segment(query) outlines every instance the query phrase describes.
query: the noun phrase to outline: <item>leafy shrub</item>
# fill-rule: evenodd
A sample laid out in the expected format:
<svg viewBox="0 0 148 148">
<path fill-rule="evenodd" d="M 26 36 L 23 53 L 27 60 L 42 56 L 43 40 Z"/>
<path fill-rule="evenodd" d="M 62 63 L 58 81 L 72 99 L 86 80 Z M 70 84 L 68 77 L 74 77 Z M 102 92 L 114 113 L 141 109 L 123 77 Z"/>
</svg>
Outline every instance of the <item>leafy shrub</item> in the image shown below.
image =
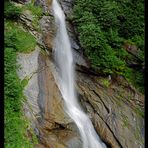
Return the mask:
<svg viewBox="0 0 148 148">
<path fill-rule="evenodd" d="M 16 42 L 16 32 L 12 31 L 12 32 L 5 31 L 5 37 L 4 38 L 5 46 L 10 47 L 16 48 L 14 47 L 16 47 L 14 43 Z"/>
<path fill-rule="evenodd" d="M 28 145 L 26 140 L 25 142 L 24 131 L 25 127 L 24 120 L 20 118 L 21 114 L 21 108 L 22 92 L 23 88 L 22 87 L 19 79 L 16 72 L 17 65 L 16 64 L 16 53 L 14 49 L 12 48 L 5 48 L 5 56 L 4 60 L 5 68 L 5 81 L 4 85 L 5 95 L 5 122 L 4 120 L 5 128 L 5 146 L 9 148 L 10 147 L 22 147 L 22 144 L 27 147 Z"/>
<path fill-rule="evenodd" d="M 117 28 L 119 25 L 119 20 L 117 18 L 118 10 L 118 6 L 116 2 L 114 1 L 103 1 L 102 5 L 103 3 L 102 7 L 101 5 L 99 16 L 98 14 L 97 18 L 100 25 L 103 30 L 107 30 L 111 28 Z"/>
<path fill-rule="evenodd" d="M 39 6 L 35 6 L 34 3 L 30 3 L 28 4 L 23 7 L 23 11 L 28 10 L 32 13 L 33 16 L 32 25 L 38 32 L 40 31 L 39 22 L 39 20 L 43 14 L 43 11 L 41 7 Z"/>
<path fill-rule="evenodd" d="M 122 43 L 123 45 L 124 39 L 120 37 L 119 38 L 118 30 L 113 28 L 111 28 L 106 32 L 104 32 L 105 36 L 107 40 L 107 42 L 112 48 L 117 49 L 115 48 L 119 49 L 117 48 L 122 48 Z"/>
<path fill-rule="evenodd" d="M 20 16 L 21 12 L 22 12 L 20 8 L 17 7 L 13 4 L 9 2 L 5 1 L 4 15 L 6 19 L 16 19 Z"/>
<path fill-rule="evenodd" d="M 132 37 L 131 40 L 135 45 L 137 45 L 140 50 L 144 51 L 144 36 L 142 36 L 136 35 Z"/>
<path fill-rule="evenodd" d="M 133 69 L 127 68 L 126 69 L 124 75 L 128 81 L 135 85 L 139 90 L 140 91 L 143 93 L 144 93 L 144 86 L 143 88 L 144 84 L 144 77 L 142 71 L 138 71 Z"/>
<path fill-rule="evenodd" d="M 133 70 L 128 67 L 126 63 L 127 59 L 130 57 L 126 50 L 122 48 L 126 40 L 130 41 L 134 44 L 140 49 L 138 55 L 140 59 L 144 62 L 144 1 L 142 0 L 135 1 L 131 0 L 108 0 L 110 1 L 104 0 L 76 0 L 73 11 L 73 21 L 79 34 L 79 39 L 81 44 L 85 50 L 85 53 L 88 57 L 91 63 L 92 68 L 97 69 L 105 73 L 113 74 L 121 74 L 128 78 L 132 79 L 133 74 Z M 136 75 L 142 80 L 143 75 L 144 74 L 140 73 Z M 142 86 L 142 83 L 136 83 Z M 129 68 L 132 72 L 128 72 Z"/>
<path fill-rule="evenodd" d="M 21 27 L 20 29 L 20 26 L 9 21 L 9 23 L 8 21 L 5 25 L 5 46 L 10 47 L 14 47 L 16 51 L 23 52 L 29 52 L 33 50 L 34 50 L 34 49 L 36 45 L 36 41 L 34 37 L 28 32 L 23 31 Z"/>
<path fill-rule="evenodd" d="M 125 37 L 123 38 L 129 39 L 134 36 L 136 35 L 140 35 L 141 37 L 144 36 L 144 2 L 143 0 L 139 0 L 135 2 L 136 1 L 130 0 L 124 0 L 126 1 L 119 2 L 117 1 L 119 5 L 120 10 L 119 13 L 120 15 L 117 17 L 121 16 L 119 17 L 124 18 L 120 20 L 120 26 L 119 30 L 120 36 Z"/>
<path fill-rule="evenodd" d="M 90 60 L 91 63 L 93 68 L 102 70 L 103 72 L 107 73 L 111 73 L 115 72 L 120 73 L 122 70 L 124 66 L 124 62 L 122 61 L 116 57 L 115 53 L 111 47 L 107 42 L 107 39 L 105 35 L 101 29 L 99 25 L 97 25 L 97 21 L 95 17 L 94 17 L 92 13 L 86 11 L 84 14 L 86 14 L 81 18 L 80 18 L 77 20 L 81 25 L 78 26 L 78 30 L 80 34 L 80 37 L 79 35 L 81 45 L 84 47 L 86 54 Z"/>
<path fill-rule="evenodd" d="M 108 88 L 110 84 L 110 81 L 107 79 L 103 79 L 102 82 L 105 87 Z"/>
<path fill-rule="evenodd" d="M 41 18 L 41 17 L 43 13 L 42 8 L 38 6 L 34 6 L 34 4 L 32 3 L 28 3 L 30 4 L 25 5 L 23 9 L 23 10 L 27 10 L 26 9 L 31 11 L 33 15 L 39 18 Z"/>
<path fill-rule="evenodd" d="M 143 64 L 145 59 L 144 55 L 144 51 L 140 50 L 138 52 L 138 57 L 142 62 L 143 60 Z"/>
</svg>

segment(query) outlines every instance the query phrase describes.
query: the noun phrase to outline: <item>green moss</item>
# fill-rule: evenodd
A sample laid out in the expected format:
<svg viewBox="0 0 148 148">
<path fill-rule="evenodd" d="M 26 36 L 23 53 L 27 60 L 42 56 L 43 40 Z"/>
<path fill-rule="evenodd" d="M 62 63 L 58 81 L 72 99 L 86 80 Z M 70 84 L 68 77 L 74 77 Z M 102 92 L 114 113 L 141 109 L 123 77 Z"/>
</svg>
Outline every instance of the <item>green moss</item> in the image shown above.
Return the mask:
<svg viewBox="0 0 148 148">
<path fill-rule="evenodd" d="M 27 85 L 29 81 L 29 79 L 28 78 L 24 78 L 21 82 L 21 83 L 23 87 L 27 86 Z"/>
<path fill-rule="evenodd" d="M 129 124 L 128 117 L 124 114 L 121 112 L 122 122 L 123 120 L 123 126 L 129 128 Z"/>
<path fill-rule="evenodd" d="M 129 94 L 127 97 L 128 100 L 131 100 L 132 98 L 131 94 L 130 96 Z"/>
<path fill-rule="evenodd" d="M 141 143 L 144 144 L 144 140 L 140 134 L 140 129 L 141 128 L 137 127 L 134 133 L 135 136 L 138 141 L 140 140 Z"/>
<path fill-rule="evenodd" d="M 107 89 L 109 87 L 110 83 L 111 82 L 107 79 L 103 79 L 102 82 L 102 83 Z"/>
<path fill-rule="evenodd" d="M 136 113 L 140 116 L 144 118 L 144 111 L 139 107 L 135 107 L 134 109 L 135 113 Z"/>
<path fill-rule="evenodd" d="M 41 17 L 43 14 L 42 8 L 40 6 L 36 6 L 32 3 L 28 3 L 30 4 L 25 5 L 23 9 L 24 10 L 30 10 L 35 17 L 41 18 Z"/>
<path fill-rule="evenodd" d="M 122 101 L 122 97 L 118 96 L 117 95 L 115 99 L 114 97 L 114 100 L 117 104 L 118 106 L 122 106 L 122 102 L 120 101 Z"/>
<path fill-rule="evenodd" d="M 114 100 L 119 107 L 123 106 L 121 105 L 123 104 L 119 101 L 121 100 L 114 99 Z"/>
<path fill-rule="evenodd" d="M 5 43 L 7 47 L 14 47 L 16 51 L 21 52 L 26 52 L 24 53 L 30 52 L 34 50 L 36 45 L 36 41 L 34 37 L 28 32 L 24 31 L 19 24 L 9 21 L 8 20 L 5 24 Z"/>
<path fill-rule="evenodd" d="M 5 1 L 4 5 L 5 3 L 4 7 L 5 5 L 4 14 L 4 15 L 6 19 L 12 19 L 10 20 L 19 19 L 17 18 L 21 15 L 22 11 L 21 9 L 17 7 L 13 4 L 7 1 Z"/>
<path fill-rule="evenodd" d="M 39 25 L 39 18 L 35 17 L 34 17 L 32 22 L 32 26 L 37 30 L 35 31 L 41 32 L 41 29 Z"/>
<path fill-rule="evenodd" d="M 39 26 L 39 21 L 41 18 L 43 14 L 43 11 L 41 7 L 40 6 L 36 6 L 32 3 L 30 3 L 28 4 L 23 7 L 23 11 L 28 10 L 32 13 L 33 18 L 32 23 L 32 25 L 39 33 L 41 30 Z"/>
<path fill-rule="evenodd" d="M 124 122 L 123 126 L 128 127 L 129 127 L 129 123 L 126 117 L 124 120 L 123 118 L 123 124 Z"/>
</svg>

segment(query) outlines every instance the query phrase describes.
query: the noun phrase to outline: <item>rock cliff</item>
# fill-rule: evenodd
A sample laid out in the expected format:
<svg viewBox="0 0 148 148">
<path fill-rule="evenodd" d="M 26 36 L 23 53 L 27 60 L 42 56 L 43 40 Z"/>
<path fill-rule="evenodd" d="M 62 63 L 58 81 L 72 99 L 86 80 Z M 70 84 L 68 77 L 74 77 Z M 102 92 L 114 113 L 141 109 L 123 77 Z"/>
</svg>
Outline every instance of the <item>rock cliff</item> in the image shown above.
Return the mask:
<svg viewBox="0 0 148 148">
<path fill-rule="evenodd" d="M 54 62 L 52 55 L 52 50 L 53 42 L 56 30 L 51 8 L 51 0 L 46 1 L 44 0 L 36 0 L 35 4 L 42 6 L 44 13 L 50 13 L 47 15 L 43 15 L 39 23 L 41 30 L 41 32 L 36 31 L 31 24 L 31 14 L 25 12 L 20 18 L 20 21 L 26 29 L 32 33 L 37 38 L 38 45 L 33 52 L 26 54 L 18 53 L 18 63 L 22 66 L 18 71 L 21 80 L 27 80 L 27 85 L 25 86 L 24 93 L 26 97 L 26 102 L 24 102 L 23 108 L 26 116 L 39 139 L 39 144 L 35 147 L 58 148 L 82 148 L 82 143 L 78 131 L 75 125 L 65 112 L 63 99 L 58 87 L 54 76 L 56 73 Z M 68 18 L 71 16 L 74 0 L 59 0 L 60 3 L 65 13 L 67 22 L 67 29 L 69 34 L 74 57 L 74 61 L 76 64 L 76 89 L 80 104 L 91 119 L 98 134 L 108 147 L 118 148 L 144 148 L 144 119 L 143 115 L 144 109 L 144 96 L 137 91 L 134 87 L 127 83 L 125 79 L 121 77 L 114 78 L 97 76 L 94 71 L 90 71 L 88 62 L 84 55 L 74 27 L 72 23 Z"/>
</svg>

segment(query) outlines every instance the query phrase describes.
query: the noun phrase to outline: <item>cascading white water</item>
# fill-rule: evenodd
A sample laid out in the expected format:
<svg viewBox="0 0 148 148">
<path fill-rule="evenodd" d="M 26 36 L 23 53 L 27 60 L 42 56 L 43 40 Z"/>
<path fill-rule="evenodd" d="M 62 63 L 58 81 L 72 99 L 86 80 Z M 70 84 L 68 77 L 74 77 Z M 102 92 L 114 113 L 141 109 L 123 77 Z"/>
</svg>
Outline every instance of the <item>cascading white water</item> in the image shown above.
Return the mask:
<svg viewBox="0 0 148 148">
<path fill-rule="evenodd" d="M 70 43 L 66 28 L 65 20 L 65 16 L 57 0 L 53 0 L 52 2 L 52 6 L 56 24 L 57 26 L 57 32 L 55 40 L 54 53 L 55 59 L 58 69 L 58 84 L 64 100 L 65 101 L 66 111 L 73 121 L 74 121 L 78 128 L 83 142 L 83 148 L 106 148 L 105 144 L 101 141 L 94 129 L 92 124 L 89 118 L 82 110 L 78 103 L 77 98 L 74 87 L 74 70 L 73 57 Z"/>
</svg>

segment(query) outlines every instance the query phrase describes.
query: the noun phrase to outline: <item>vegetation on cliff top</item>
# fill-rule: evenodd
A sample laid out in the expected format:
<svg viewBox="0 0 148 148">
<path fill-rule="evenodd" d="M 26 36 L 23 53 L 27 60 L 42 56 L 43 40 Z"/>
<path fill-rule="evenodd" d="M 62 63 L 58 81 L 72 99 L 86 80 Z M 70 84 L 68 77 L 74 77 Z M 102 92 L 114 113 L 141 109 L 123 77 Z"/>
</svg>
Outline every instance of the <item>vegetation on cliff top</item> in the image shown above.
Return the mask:
<svg viewBox="0 0 148 148">
<path fill-rule="evenodd" d="M 5 95 L 4 93 L 5 99 L 4 103 L 5 105 L 5 113 L 4 111 L 5 117 L 4 123 L 5 127 L 5 147 L 8 148 L 15 148 L 26 147 L 26 148 L 30 147 L 30 148 L 35 146 L 33 145 L 37 142 L 35 137 L 32 133 L 32 138 L 31 142 L 27 135 L 27 128 L 31 132 L 32 132 L 30 128 L 28 127 L 28 123 L 23 115 L 22 108 L 22 102 L 24 101 L 23 90 L 24 86 L 23 82 L 21 82 L 17 74 L 17 70 L 18 66 L 16 63 L 16 60 L 17 52 L 28 52 L 32 51 L 35 47 L 36 45 L 36 41 L 34 37 L 28 32 L 27 32 L 21 27 L 17 21 L 18 18 L 22 11 L 22 9 L 17 7 L 10 3 L 6 1 L 5 4 L 5 13 L 4 11 L 5 17 L 5 47 L 4 51 L 5 55 L 4 59 L 5 69 L 5 81 L 4 85 Z"/>
<path fill-rule="evenodd" d="M 143 92 L 144 90 L 144 77 L 141 69 L 144 62 L 144 1 L 142 0 L 135 1 L 131 0 L 108 0 L 110 1 L 104 0 L 76 0 L 74 6 L 73 21 L 79 34 L 80 43 L 85 50 L 85 53 L 90 61 L 93 68 L 107 74 L 118 75 L 122 75 L 136 86 Z M 134 69 L 129 67 L 128 61 L 132 61 L 133 57 L 124 49 L 124 44 L 135 45 L 139 48 L 137 57 L 140 59 L 140 68 Z"/>
</svg>

